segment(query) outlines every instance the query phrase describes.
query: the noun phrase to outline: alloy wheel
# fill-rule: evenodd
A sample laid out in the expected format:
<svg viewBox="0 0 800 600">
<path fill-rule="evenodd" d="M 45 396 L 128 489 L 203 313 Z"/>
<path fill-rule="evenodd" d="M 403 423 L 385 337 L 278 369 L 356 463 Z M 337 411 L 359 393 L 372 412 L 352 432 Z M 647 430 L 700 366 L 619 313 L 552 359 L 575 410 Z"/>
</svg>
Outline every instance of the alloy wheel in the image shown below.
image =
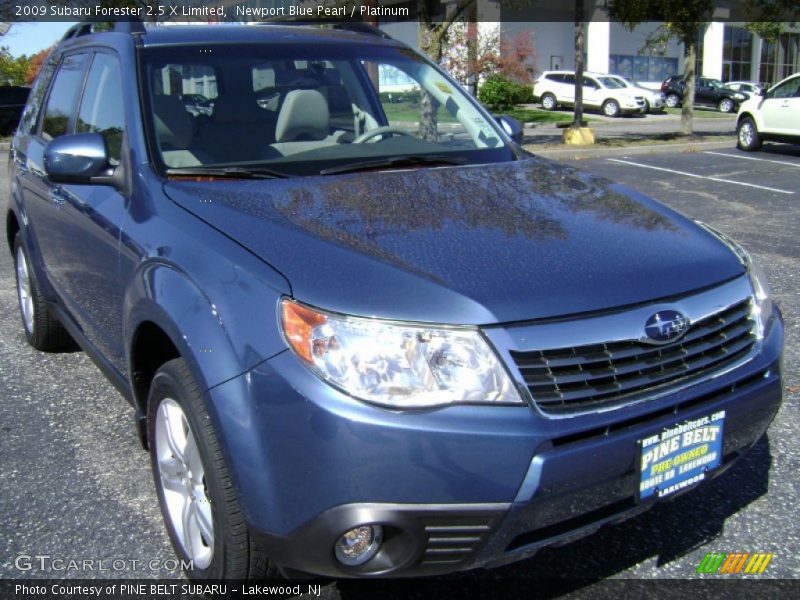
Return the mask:
<svg viewBox="0 0 800 600">
<path fill-rule="evenodd" d="M 169 521 L 187 557 L 192 560 L 195 569 L 204 569 L 212 562 L 214 546 L 214 530 L 211 506 L 208 498 L 204 467 L 196 440 L 183 410 L 177 401 L 166 397 L 159 405 L 155 425 L 155 446 L 160 484 Z"/>
<path fill-rule="evenodd" d="M 16 262 L 17 286 L 19 303 L 24 325 L 27 332 L 32 333 L 34 325 L 34 304 L 29 269 L 24 251 L 21 246 L 17 249 Z"/>
</svg>

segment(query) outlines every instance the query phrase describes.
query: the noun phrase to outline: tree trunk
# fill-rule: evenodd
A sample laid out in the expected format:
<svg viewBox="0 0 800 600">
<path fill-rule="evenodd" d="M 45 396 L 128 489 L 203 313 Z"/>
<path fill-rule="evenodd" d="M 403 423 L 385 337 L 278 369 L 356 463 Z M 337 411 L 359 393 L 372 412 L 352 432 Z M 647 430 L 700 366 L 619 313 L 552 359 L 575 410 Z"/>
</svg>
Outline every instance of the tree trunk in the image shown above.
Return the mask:
<svg viewBox="0 0 800 600">
<path fill-rule="evenodd" d="M 420 105 L 419 138 L 429 141 L 438 141 L 438 130 L 437 115 L 438 103 L 432 95 L 422 90 Z M 443 32 L 437 24 L 421 22 L 419 26 L 419 43 L 421 50 L 427 54 L 435 63 L 440 64 L 443 54 Z"/>
<path fill-rule="evenodd" d="M 583 79 L 584 65 L 583 61 L 584 45 L 584 0 L 575 0 L 574 9 L 575 38 L 574 42 L 575 50 L 575 98 L 573 127 L 581 127 L 583 123 Z"/>
<path fill-rule="evenodd" d="M 694 102 L 695 94 L 695 69 L 697 45 L 695 37 L 693 39 L 684 41 L 684 74 L 685 88 L 682 102 L 681 121 L 681 127 L 683 135 L 693 135 L 693 129 Z"/>
</svg>

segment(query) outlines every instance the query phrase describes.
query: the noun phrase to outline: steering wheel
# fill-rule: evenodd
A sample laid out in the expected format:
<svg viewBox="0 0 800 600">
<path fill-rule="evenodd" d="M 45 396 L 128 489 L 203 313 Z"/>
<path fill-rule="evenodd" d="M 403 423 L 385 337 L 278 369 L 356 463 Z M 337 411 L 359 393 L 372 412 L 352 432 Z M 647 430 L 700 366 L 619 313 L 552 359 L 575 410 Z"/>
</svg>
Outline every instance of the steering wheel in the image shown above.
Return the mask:
<svg viewBox="0 0 800 600">
<path fill-rule="evenodd" d="M 389 134 L 393 134 L 409 136 L 414 136 L 409 131 L 398 126 L 382 126 L 363 133 L 351 141 L 354 144 L 359 144 L 378 136 Z"/>
</svg>

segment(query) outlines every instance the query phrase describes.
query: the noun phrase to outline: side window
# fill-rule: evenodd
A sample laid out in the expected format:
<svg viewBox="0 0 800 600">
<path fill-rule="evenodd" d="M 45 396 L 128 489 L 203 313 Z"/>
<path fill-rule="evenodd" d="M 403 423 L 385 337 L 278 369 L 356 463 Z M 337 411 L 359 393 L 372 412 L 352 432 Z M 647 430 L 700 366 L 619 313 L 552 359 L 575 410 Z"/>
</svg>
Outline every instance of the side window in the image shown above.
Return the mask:
<svg viewBox="0 0 800 600">
<path fill-rule="evenodd" d="M 567 74 L 563 76 L 563 83 L 574 86 L 575 84 L 575 75 L 573 74 Z"/>
<path fill-rule="evenodd" d="M 800 91 L 800 76 L 785 82 L 774 90 L 771 95 L 774 98 L 788 98 L 797 96 Z"/>
<path fill-rule="evenodd" d="M 86 54 L 76 54 L 67 56 L 63 59 L 48 97 L 41 127 L 42 137 L 47 141 L 68 133 L 69 120 L 73 113 L 77 96 L 83 81 Z"/>
<path fill-rule="evenodd" d="M 20 123 L 20 128 L 23 132 L 30 133 L 33 131 L 43 103 L 45 95 L 57 64 L 55 57 L 51 56 L 44 64 L 29 95 L 27 104 L 24 110 Z"/>
<path fill-rule="evenodd" d="M 600 87 L 598 83 L 594 80 L 587 77 L 583 77 L 583 85 L 584 87 L 593 88 L 598 88 Z"/>
<path fill-rule="evenodd" d="M 112 164 L 118 164 L 120 158 L 122 139 L 125 127 L 122 87 L 120 77 L 120 67 L 118 59 L 112 55 L 98 52 L 93 59 L 88 75 L 76 124 L 76 132 L 98 132 L 105 138 Z"/>
</svg>

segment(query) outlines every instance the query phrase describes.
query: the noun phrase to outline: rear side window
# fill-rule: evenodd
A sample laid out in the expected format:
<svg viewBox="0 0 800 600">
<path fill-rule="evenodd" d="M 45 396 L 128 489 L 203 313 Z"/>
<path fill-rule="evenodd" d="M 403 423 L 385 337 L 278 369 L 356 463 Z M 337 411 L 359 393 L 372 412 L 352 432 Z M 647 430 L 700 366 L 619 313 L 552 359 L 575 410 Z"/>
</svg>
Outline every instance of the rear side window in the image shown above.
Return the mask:
<svg viewBox="0 0 800 600">
<path fill-rule="evenodd" d="M 575 75 L 571 74 L 565 74 L 567 75 L 563 75 L 563 82 L 569 85 L 574 85 L 575 83 Z"/>
<path fill-rule="evenodd" d="M 550 74 L 546 76 L 546 79 L 559 83 L 563 82 L 564 78 L 564 75 L 558 74 Z"/>
<path fill-rule="evenodd" d="M 47 141 L 68 133 L 69 119 L 73 113 L 77 96 L 83 81 L 86 54 L 73 54 L 64 58 L 56 74 L 55 79 L 48 98 L 41 126 L 42 137 Z"/>
<path fill-rule="evenodd" d="M 112 165 L 117 164 L 120 158 L 121 147 L 124 128 L 123 100 L 119 61 L 115 56 L 104 53 L 97 53 L 94 58 L 88 74 L 76 125 L 76 133 L 95 132 L 102 134 L 106 141 Z"/>
<path fill-rule="evenodd" d="M 57 62 L 52 55 L 44 64 L 29 95 L 28 102 L 20 122 L 20 130 L 26 133 L 31 133 L 34 129 L 45 95 L 54 72 Z"/>
</svg>

